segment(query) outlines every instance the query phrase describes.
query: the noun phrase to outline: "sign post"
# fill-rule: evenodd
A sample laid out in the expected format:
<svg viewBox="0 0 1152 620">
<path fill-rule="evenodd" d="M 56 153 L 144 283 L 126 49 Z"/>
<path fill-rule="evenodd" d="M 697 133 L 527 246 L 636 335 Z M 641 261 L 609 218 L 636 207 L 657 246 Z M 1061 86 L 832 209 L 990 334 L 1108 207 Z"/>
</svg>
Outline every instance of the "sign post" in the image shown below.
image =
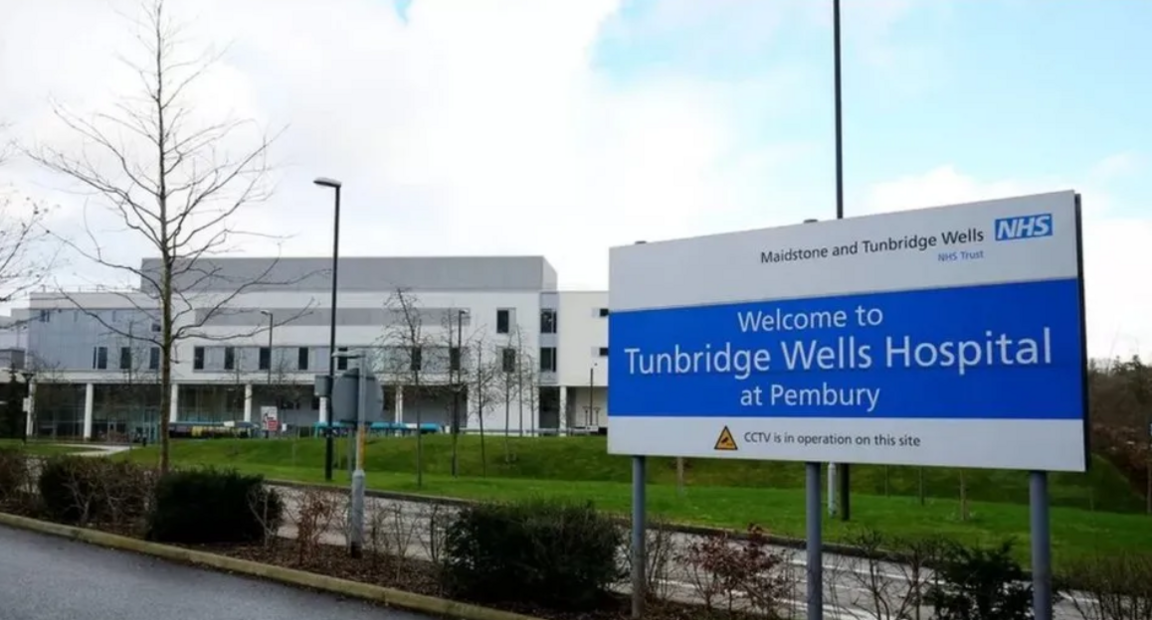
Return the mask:
<svg viewBox="0 0 1152 620">
<path fill-rule="evenodd" d="M 808 594 L 809 618 L 821 619 L 821 463 L 1016 469 L 1032 472 L 1034 580 L 1038 620 L 1051 620 L 1046 471 L 1087 471 L 1086 345 L 1084 335 L 1079 195 L 1066 191 L 951 206 L 613 248 L 610 255 L 609 374 L 609 453 L 624 455 L 797 461 L 807 463 Z"/>
</svg>

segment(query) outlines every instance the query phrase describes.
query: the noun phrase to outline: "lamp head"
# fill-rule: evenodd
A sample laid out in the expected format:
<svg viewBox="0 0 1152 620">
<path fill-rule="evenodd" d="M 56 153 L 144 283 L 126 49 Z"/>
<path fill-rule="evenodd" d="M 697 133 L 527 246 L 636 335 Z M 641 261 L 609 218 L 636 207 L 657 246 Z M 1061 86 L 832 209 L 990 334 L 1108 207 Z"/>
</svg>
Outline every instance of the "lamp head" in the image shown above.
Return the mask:
<svg viewBox="0 0 1152 620">
<path fill-rule="evenodd" d="M 315 185 L 339 189 L 342 185 L 341 181 L 334 179 L 326 177 L 319 177 L 313 180 Z"/>
</svg>

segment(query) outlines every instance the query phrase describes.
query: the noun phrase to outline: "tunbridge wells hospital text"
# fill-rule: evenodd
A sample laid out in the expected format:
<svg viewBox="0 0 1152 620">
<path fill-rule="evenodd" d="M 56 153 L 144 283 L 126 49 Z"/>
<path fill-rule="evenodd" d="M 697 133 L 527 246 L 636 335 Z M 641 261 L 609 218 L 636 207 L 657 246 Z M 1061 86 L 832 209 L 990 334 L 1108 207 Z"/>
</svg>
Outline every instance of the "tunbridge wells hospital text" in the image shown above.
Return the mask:
<svg viewBox="0 0 1152 620">
<path fill-rule="evenodd" d="M 732 316 L 737 328 L 727 340 L 675 343 L 659 350 L 638 346 L 624 348 L 628 375 L 649 376 L 681 376 L 718 375 L 737 380 L 741 406 L 802 407 L 851 407 L 873 412 L 880 404 L 884 393 L 880 385 L 860 385 L 871 374 L 848 374 L 837 371 L 868 370 L 940 370 L 962 377 L 984 367 L 1051 365 L 1053 356 L 1051 327 L 1041 326 L 1026 334 L 986 329 L 960 338 L 927 339 L 908 333 L 884 333 L 885 313 L 878 308 L 859 306 L 850 309 L 789 313 L 777 309 L 738 311 Z M 813 384 L 814 371 L 827 371 L 828 380 Z M 805 381 L 793 386 L 788 377 L 802 375 Z"/>
</svg>

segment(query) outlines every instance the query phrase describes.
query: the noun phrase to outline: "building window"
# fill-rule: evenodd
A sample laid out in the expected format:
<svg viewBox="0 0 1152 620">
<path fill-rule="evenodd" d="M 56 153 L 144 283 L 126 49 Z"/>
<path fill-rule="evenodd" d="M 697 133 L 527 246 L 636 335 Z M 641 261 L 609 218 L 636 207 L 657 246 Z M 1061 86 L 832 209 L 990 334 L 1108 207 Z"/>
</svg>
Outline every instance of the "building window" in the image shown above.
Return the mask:
<svg viewBox="0 0 1152 620">
<path fill-rule="evenodd" d="M 502 371 L 506 373 L 511 373 L 516 371 L 517 361 L 516 350 L 513 348 L 504 348 L 502 351 Z"/>
<path fill-rule="evenodd" d="M 269 370 L 271 367 L 271 349 L 268 347 L 260 347 L 258 361 L 258 370 Z"/>
<path fill-rule="evenodd" d="M 160 362 L 160 347 L 151 347 L 149 351 L 149 361 L 148 366 L 149 370 L 159 370 Z"/>
<path fill-rule="evenodd" d="M 540 330 L 542 334 L 553 334 L 557 333 L 558 321 L 557 311 L 553 309 L 543 309 L 541 312 L 541 321 Z"/>
<path fill-rule="evenodd" d="M 160 333 L 161 331 L 161 326 L 159 323 L 153 322 L 151 325 L 151 331 L 154 333 Z"/>
<path fill-rule="evenodd" d="M 451 347 L 449 350 L 449 362 L 450 370 L 454 372 L 459 372 L 461 369 L 461 347 Z"/>
<path fill-rule="evenodd" d="M 224 370 L 236 370 L 235 347 L 224 347 Z"/>
<path fill-rule="evenodd" d="M 599 308 L 599 317 L 605 317 L 609 316 L 609 308 Z"/>
<path fill-rule="evenodd" d="M 132 370 L 132 351 L 130 347 L 120 347 L 119 366 L 120 370 Z"/>
<path fill-rule="evenodd" d="M 108 359 L 108 351 L 107 347 L 99 346 L 94 348 L 93 353 L 93 368 L 101 370 L 107 369 Z"/>
<path fill-rule="evenodd" d="M 204 347 L 198 346 L 194 347 L 193 358 L 193 370 L 203 370 L 205 365 L 205 351 Z"/>
<path fill-rule="evenodd" d="M 609 348 L 607 347 L 600 347 L 598 351 L 599 356 L 602 357 L 607 357 L 609 354 Z"/>
<path fill-rule="evenodd" d="M 309 369 L 309 349 L 306 347 L 300 347 L 298 350 L 298 369 L 303 371 Z"/>
<path fill-rule="evenodd" d="M 557 349 L 554 347 L 542 347 L 540 350 L 540 372 L 557 372 Z"/>
<path fill-rule="evenodd" d="M 498 334 L 510 334 L 511 313 L 509 309 L 497 309 L 497 323 L 496 330 Z"/>
<path fill-rule="evenodd" d="M 348 357 L 336 357 L 336 369 L 340 371 L 345 371 L 348 367 Z M 341 347 L 337 349 L 337 353 L 347 353 L 348 349 L 347 347 Z"/>
<path fill-rule="evenodd" d="M 414 372 L 420 371 L 422 368 L 422 349 L 418 347 L 411 348 L 410 366 L 410 370 Z"/>
<path fill-rule="evenodd" d="M 38 313 L 38 318 L 39 322 L 43 322 L 45 323 L 50 321 L 50 315 L 51 311 L 46 309 L 41 309 Z"/>
</svg>

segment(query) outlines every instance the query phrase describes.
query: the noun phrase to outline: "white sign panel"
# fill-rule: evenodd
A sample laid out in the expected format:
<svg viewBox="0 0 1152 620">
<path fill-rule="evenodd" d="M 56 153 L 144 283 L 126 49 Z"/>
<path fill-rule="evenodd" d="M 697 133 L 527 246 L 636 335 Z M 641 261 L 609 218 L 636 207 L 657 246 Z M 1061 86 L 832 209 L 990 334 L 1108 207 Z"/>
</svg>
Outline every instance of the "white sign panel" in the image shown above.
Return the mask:
<svg viewBox="0 0 1152 620">
<path fill-rule="evenodd" d="M 274 406 L 261 406 L 261 417 L 263 429 L 269 431 L 277 431 L 279 427 L 278 414 L 278 409 Z"/>
<path fill-rule="evenodd" d="M 1086 470 L 1086 366 L 1078 195 L 1071 191 L 615 248 L 610 255 L 609 378 L 609 452 L 625 454 L 1070 471 Z"/>
</svg>

